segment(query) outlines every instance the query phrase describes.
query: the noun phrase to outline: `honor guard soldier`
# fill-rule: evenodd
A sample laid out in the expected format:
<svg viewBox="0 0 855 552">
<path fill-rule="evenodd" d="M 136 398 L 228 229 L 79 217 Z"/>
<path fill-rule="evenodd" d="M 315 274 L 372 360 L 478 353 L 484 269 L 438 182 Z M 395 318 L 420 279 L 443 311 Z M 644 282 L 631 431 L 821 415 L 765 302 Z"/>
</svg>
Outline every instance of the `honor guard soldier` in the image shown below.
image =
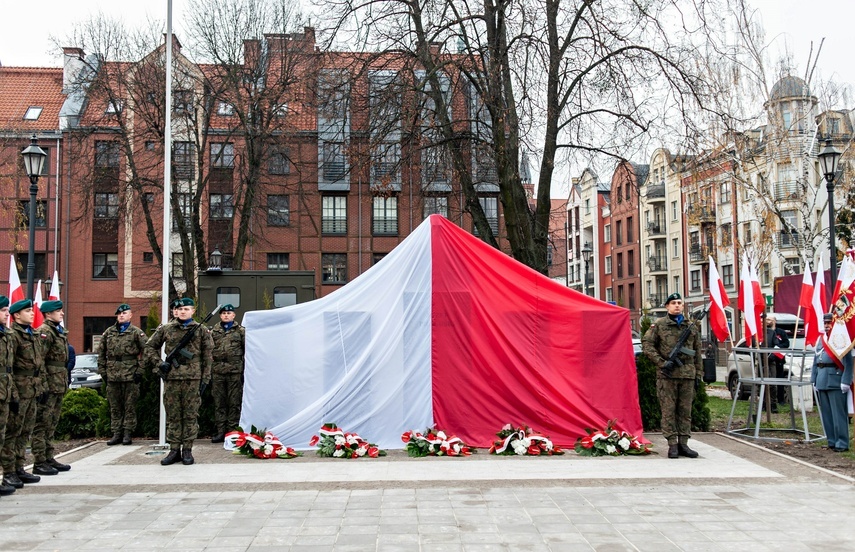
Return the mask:
<svg viewBox="0 0 855 552">
<path fill-rule="evenodd" d="M 19 407 L 19 401 L 16 388 L 12 377 L 13 345 L 8 327 L 9 309 L 9 299 L 5 296 L 0 295 L 0 451 L 4 445 L 8 419 L 11 410 L 12 415 L 17 414 Z M 2 479 L 0 483 L 0 496 L 8 495 L 15 492 L 16 487 L 6 482 L 5 475 L 0 466 L 0 475 Z"/>
<path fill-rule="evenodd" d="M 177 311 L 177 317 L 158 328 L 148 341 L 146 350 L 157 374 L 164 380 L 164 405 L 166 413 L 166 440 L 170 446 L 170 452 L 161 461 L 161 465 L 170 465 L 180 460 L 185 465 L 193 464 L 192 446 L 198 433 L 198 412 L 201 405 L 201 394 L 210 382 L 213 344 L 209 331 L 194 320 L 195 304 L 191 298 L 182 298 Z M 175 358 L 173 363 L 160 363 L 160 349 L 164 345 L 168 356 Z M 182 347 L 178 347 L 185 335 L 192 331 L 192 338 Z"/>
<path fill-rule="evenodd" d="M 18 412 L 10 414 L 7 426 L 6 439 L 0 456 L 5 482 L 19 489 L 25 484 L 37 483 L 41 478 L 24 470 L 26 446 L 32 434 L 37 412 L 37 404 L 46 402 L 48 393 L 46 383 L 42 374 L 44 368 L 42 347 L 31 326 L 34 319 L 33 303 L 30 299 L 16 301 L 8 309 L 14 321 L 9 332 L 13 346 L 13 378 L 19 398 Z"/>
<path fill-rule="evenodd" d="M 132 435 L 137 423 L 136 404 L 139 396 L 142 379 L 142 366 L 141 361 L 148 338 L 142 330 L 131 323 L 132 311 L 128 304 L 120 304 L 115 311 L 117 323 L 103 331 L 98 348 L 98 370 L 107 386 L 107 396 L 110 407 L 110 414 L 112 437 L 107 442 L 108 447 L 119 444 L 128 445 L 132 444 Z"/>
<path fill-rule="evenodd" d="M 55 475 L 59 472 L 71 470 L 71 466 L 57 461 L 54 457 L 55 450 L 52 443 L 61 412 L 61 405 L 68 388 L 68 374 L 67 367 L 69 352 L 66 332 L 62 326 L 64 314 L 62 300 L 44 301 L 39 308 L 44 315 L 45 321 L 36 331 L 43 347 L 45 371 L 44 375 L 46 380 L 48 393 L 46 402 L 39 406 L 37 418 L 33 433 L 31 450 L 34 457 L 33 473 L 40 475 Z"/>
<path fill-rule="evenodd" d="M 661 428 L 669 444 L 668 458 L 677 458 L 681 456 L 695 458 L 699 455 L 687 445 L 690 436 L 692 406 L 696 388 L 700 385 L 703 372 L 700 337 L 697 328 L 683 316 L 684 305 L 680 293 L 673 293 L 667 297 L 665 304 L 667 315 L 656 320 L 644 335 L 643 342 L 643 352 L 657 367 L 657 393 L 661 410 Z M 685 330 L 690 332 L 683 346 L 678 353 L 676 361 L 669 358 Z"/>
<path fill-rule="evenodd" d="M 224 304 L 220 311 L 221 323 L 213 328 L 212 335 L 214 344 L 212 374 L 212 397 L 213 395 L 216 433 L 211 440 L 212 444 L 224 442 L 225 433 L 237 427 L 240 419 L 244 373 L 245 329 L 235 321 L 234 305 Z"/>
<path fill-rule="evenodd" d="M 819 340 L 815 348 L 814 364 L 811 373 L 811 381 L 817 393 L 823 428 L 826 435 L 828 448 L 835 452 L 844 452 L 850 449 L 847 397 L 849 389 L 853 381 L 853 356 L 848 352 L 838 359 L 824 338 Z M 824 327 L 826 336 L 830 335 L 834 323 L 833 314 L 824 314 Z M 841 325 L 844 321 L 836 321 Z"/>
</svg>

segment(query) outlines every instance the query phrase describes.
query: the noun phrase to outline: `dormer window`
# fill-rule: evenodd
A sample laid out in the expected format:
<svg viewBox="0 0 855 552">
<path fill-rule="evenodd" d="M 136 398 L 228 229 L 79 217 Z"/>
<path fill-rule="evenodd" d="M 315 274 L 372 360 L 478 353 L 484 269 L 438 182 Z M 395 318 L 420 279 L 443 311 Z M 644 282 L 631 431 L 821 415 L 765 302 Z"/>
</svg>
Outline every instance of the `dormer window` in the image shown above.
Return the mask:
<svg viewBox="0 0 855 552">
<path fill-rule="evenodd" d="M 223 116 L 230 116 L 234 115 L 234 107 L 231 103 L 220 101 L 218 105 L 218 109 L 217 111 L 218 115 Z"/>
<path fill-rule="evenodd" d="M 24 116 L 24 120 L 31 120 L 33 121 L 38 120 L 44 108 L 40 106 L 29 106 Z"/>
<path fill-rule="evenodd" d="M 105 114 L 114 114 L 121 113 L 123 106 L 122 100 L 108 100 L 107 106 L 105 110 Z"/>
</svg>

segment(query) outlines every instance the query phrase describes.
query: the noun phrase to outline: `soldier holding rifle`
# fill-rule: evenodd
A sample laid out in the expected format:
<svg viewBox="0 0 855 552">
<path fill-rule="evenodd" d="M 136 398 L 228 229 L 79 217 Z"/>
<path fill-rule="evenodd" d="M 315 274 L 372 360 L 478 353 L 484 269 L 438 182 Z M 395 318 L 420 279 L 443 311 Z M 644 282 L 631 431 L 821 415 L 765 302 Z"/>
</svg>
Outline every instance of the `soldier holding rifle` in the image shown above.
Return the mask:
<svg viewBox="0 0 855 552">
<path fill-rule="evenodd" d="M 643 337 L 643 351 L 659 369 L 657 375 L 657 393 L 661 410 L 661 428 L 669 444 L 668 458 L 677 458 L 681 456 L 692 458 L 698 457 L 698 453 L 690 448 L 687 443 L 690 437 L 692 405 L 695 393 L 701 382 L 703 367 L 699 333 L 695 325 L 683 316 L 684 305 L 680 293 L 673 293 L 667 297 L 665 305 L 667 316 L 657 319 Z"/>
</svg>

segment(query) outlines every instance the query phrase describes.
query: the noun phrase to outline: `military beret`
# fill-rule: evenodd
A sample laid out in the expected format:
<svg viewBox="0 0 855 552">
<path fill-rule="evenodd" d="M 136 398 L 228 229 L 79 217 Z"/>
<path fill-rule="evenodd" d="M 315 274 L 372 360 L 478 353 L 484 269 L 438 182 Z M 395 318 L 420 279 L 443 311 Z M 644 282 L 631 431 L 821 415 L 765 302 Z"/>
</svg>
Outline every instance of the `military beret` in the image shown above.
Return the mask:
<svg viewBox="0 0 855 552">
<path fill-rule="evenodd" d="M 120 305 L 116 308 L 115 314 L 117 315 L 125 311 L 127 311 L 132 310 L 129 304 L 124 303 Z"/>
<path fill-rule="evenodd" d="M 193 299 L 188 297 L 186 297 L 176 301 L 178 307 L 184 306 L 188 306 L 195 307 L 195 303 Z"/>
<path fill-rule="evenodd" d="M 181 306 L 180 301 L 180 299 L 174 299 L 170 304 L 170 309 L 175 309 Z"/>
<path fill-rule="evenodd" d="M 62 309 L 63 305 L 62 301 L 58 300 L 52 300 L 50 301 L 44 301 L 39 307 L 40 311 L 45 314 L 51 312 L 57 311 Z"/>
<path fill-rule="evenodd" d="M 833 316 L 832 313 L 825 313 L 823 316 L 823 321 L 825 322 L 829 322 L 833 320 Z"/>
<path fill-rule="evenodd" d="M 233 312 L 235 309 L 233 305 L 229 303 L 230 304 L 224 304 L 221 309 L 221 312 Z"/>
<path fill-rule="evenodd" d="M 680 300 L 682 299 L 681 295 L 677 292 L 674 292 L 667 297 L 664 304 L 666 305 L 672 301 L 676 300 Z"/>
<path fill-rule="evenodd" d="M 10 314 L 16 313 L 28 308 L 32 308 L 33 304 L 31 300 L 26 299 L 15 302 L 11 305 L 9 310 Z"/>
<path fill-rule="evenodd" d="M 4 308 L 9 306 L 10 302 L 8 297 L 1 295 L 0 296 L 0 308 Z"/>
</svg>

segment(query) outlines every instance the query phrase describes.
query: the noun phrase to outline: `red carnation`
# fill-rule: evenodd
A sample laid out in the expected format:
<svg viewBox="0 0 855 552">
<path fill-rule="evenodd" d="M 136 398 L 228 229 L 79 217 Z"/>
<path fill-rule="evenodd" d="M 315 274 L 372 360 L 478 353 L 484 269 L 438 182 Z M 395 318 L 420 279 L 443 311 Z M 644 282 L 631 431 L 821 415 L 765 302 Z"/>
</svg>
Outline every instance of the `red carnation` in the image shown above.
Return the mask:
<svg viewBox="0 0 855 552">
<path fill-rule="evenodd" d="M 318 435 L 313 435 L 309 443 L 309 446 L 313 446 L 317 445 L 320 439 Z"/>
<path fill-rule="evenodd" d="M 403 432 L 401 439 L 404 443 L 408 443 L 411 439 L 412 437 L 412 431 L 408 431 L 404 433 Z"/>
<path fill-rule="evenodd" d="M 367 453 L 369 457 L 373 458 L 377 458 L 379 455 L 379 448 L 375 447 L 369 447 Z"/>
</svg>

